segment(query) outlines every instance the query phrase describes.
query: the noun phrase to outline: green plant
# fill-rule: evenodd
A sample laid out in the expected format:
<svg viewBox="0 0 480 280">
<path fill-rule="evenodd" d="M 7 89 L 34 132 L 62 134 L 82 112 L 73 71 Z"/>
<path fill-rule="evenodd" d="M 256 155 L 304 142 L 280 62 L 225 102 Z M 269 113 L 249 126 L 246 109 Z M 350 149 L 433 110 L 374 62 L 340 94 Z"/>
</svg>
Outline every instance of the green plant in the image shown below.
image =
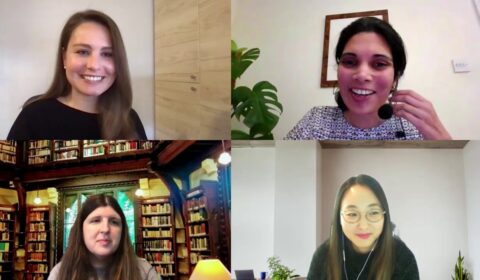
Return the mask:
<svg viewBox="0 0 480 280">
<path fill-rule="evenodd" d="M 452 280 L 467 280 L 471 279 L 470 274 L 466 269 L 464 266 L 463 261 L 464 263 L 464 257 L 462 257 L 460 251 L 459 252 L 459 256 L 458 254 L 457 262 L 455 266 L 454 275 L 452 275 Z"/>
<path fill-rule="evenodd" d="M 236 81 L 254 61 L 258 59 L 261 51 L 257 48 L 250 49 L 244 48 L 238 48 L 235 42 L 231 40 L 231 58 L 232 62 L 231 75 L 231 103 L 232 107 L 231 118 L 235 117 L 239 121 L 249 128 L 248 133 L 240 130 L 232 130 L 231 135 L 232 139 L 273 139 L 272 129 L 278 124 L 279 116 L 283 111 L 283 106 L 278 100 L 276 87 L 267 81 L 262 81 L 255 84 L 252 89 L 245 86 L 236 87 Z"/>
<path fill-rule="evenodd" d="M 293 274 L 294 270 L 287 267 L 281 264 L 279 258 L 275 256 L 268 258 L 267 263 L 268 261 L 268 266 L 270 270 L 270 278 L 273 280 L 286 280 L 290 279 L 295 276 L 298 276 Z"/>
</svg>

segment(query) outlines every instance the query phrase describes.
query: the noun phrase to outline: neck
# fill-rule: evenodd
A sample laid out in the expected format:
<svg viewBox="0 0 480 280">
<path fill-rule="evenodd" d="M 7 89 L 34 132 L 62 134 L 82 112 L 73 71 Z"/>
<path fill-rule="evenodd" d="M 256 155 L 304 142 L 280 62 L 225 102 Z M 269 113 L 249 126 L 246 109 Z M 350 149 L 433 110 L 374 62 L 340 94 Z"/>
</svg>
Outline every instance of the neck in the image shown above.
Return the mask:
<svg viewBox="0 0 480 280">
<path fill-rule="evenodd" d="M 344 112 L 344 116 L 347 122 L 353 126 L 359 128 L 371 128 L 376 127 L 382 124 L 384 122 L 378 116 L 376 112 L 371 114 L 366 115 L 364 114 L 356 114 L 349 110 L 348 110 Z"/>
<path fill-rule="evenodd" d="M 110 256 L 104 257 L 100 257 L 92 255 L 90 257 L 90 262 L 93 267 L 97 270 L 99 270 L 106 269 L 109 264 L 110 264 L 112 257 Z"/>
<path fill-rule="evenodd" d="M 97 109 L 98 101 L 98 96 L 86 96 L 82 94 L 77 93 L 73 91 L 68 95 L 57 98 L 59 101 L 68 106 L 81 111 L 89 113 L 98 113 L 98 107 Z"/>
</svg>

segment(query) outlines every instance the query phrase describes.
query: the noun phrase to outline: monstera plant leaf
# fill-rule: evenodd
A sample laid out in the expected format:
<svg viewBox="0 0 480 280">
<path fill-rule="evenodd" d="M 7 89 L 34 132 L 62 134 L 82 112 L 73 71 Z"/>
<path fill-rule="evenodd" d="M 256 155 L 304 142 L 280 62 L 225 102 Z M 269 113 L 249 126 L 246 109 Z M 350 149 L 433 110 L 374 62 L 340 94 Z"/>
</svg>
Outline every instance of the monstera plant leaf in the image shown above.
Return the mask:
<svg viewBox="0 0 480 280">
<path fill-rule="evenodd" d="M 238 48 L 235 41 L 231 40 L 231 58 L 232 62 L 231 73 L 232 84 L 237 79 L 241 77 L 241 76 L 250 65 L 258 58 L 260 54 L 260 50 L 257 48 L 253 48 L 243 53 L 248 48 Z"/>
<path fill-rule="evenodd" d="M 243 122 L 250 130 L 249 137 L 255 139 L 273 139 L 272 130 L 276 125 L 283 110 L 283 106 L 278 100 L 276 93 L 277 91 L 276 87 L 267 81 L 261 81 L 254 86 L 251 90 L 247 87 L 241 86 L 234 89 L 232 93 L 232 117 L 235 116 L 238 120 Z M 246 135 L 242 135 L 237 132 L 235 134 L 242 139 Z M 235 138 L 232 131 L 232 139 L 239 139 Z"/>
</svg>

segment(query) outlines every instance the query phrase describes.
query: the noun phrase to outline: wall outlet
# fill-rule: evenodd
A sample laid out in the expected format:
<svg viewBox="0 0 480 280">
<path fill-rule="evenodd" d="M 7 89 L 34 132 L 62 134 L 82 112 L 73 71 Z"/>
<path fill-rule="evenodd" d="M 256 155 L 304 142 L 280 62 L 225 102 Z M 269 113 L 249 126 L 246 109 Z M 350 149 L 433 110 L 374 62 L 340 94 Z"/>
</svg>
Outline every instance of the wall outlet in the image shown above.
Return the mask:
<svg viewBox="0 0 480 280">
<path fill-rule="evenodd" d="M 463 59 L 453 59 L 452 62 L 454 73 L 457 73 L 470 72 L 470 69 L 469 65 L 467 61 Z"/>
</svg>

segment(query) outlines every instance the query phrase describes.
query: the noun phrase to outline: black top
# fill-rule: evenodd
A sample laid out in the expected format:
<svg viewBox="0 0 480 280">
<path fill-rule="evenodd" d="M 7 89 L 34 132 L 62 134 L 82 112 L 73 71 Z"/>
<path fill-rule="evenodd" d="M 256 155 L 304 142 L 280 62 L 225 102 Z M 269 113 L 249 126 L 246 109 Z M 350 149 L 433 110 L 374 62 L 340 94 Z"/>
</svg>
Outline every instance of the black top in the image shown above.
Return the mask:
<svg viewBox="0 0 480 280">
<path fill-rule="evenodd" d="M 45 99 L 36 101 L 23 108 L 13 125 L 8 135 L 7 139 L 11 140 L 44 139 L 102 139 L 101 132 L 97 114 L 89 113 L 72 108 L 62 103 L 55 98 L 51 99 Z M 137 133 L 139 139 L 147 139 L 144 128 L 138 115 L 132 108 L 129 114 Z"/>
<path fill-rule="evenodd" d="M 395 266 L 392 280 L 419 280 L 419 273 L 415 257 L 403 241 L 396 237 L 394 238 L 395 250 Z M 328 248 L 328 239 L 316 251 L 313 256 L 307 278 L 309 280 L 327 280 L 327 270 L 326 263 Z M 349 280 L 355 280 L 360 272 L 368 257 L 368 253 L 362 254 L 355 252 L 351 246 L 349 241 L 345 240 L 346 248 L 345 252 L 346 258 L 346 267 Z M 375 255 L 376 251 L 374 250 L 371 255 L 365 268 L 358 279 L 361 280 L 367 280 L 370 266 Z M 347 279 L 345 276 L 343 266 L 342 269 L 342 278 Z"/>
</svg>

